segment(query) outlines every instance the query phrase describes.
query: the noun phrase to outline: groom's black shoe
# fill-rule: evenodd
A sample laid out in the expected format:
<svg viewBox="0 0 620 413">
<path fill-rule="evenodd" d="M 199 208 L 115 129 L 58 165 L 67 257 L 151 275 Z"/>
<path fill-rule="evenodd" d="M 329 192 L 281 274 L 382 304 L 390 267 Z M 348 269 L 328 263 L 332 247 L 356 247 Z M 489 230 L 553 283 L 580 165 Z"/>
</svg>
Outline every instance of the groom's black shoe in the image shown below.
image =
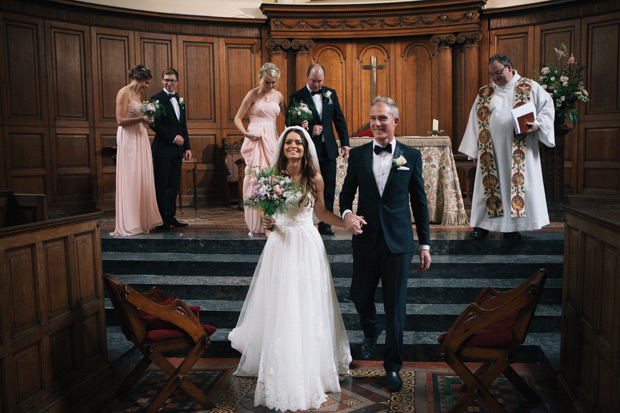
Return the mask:
<svg viewBox="0 0 620 413">
<path fill-rule="evenodd" d="M 179 222 L 176 218 L 172 217 L 171 217 L 166 220 L 166 223 L 171 226 L 178 227 L 185 227 L 189 225 L 186 223 Z"/>
<path fill-rule="evenodd" d="M 383 330 L 382 326 L 377 333 L 371 337 L 364 338 L 361 348 L 360 355 L 360 360 L 369 360 L 373 355 L 375 351 L 376 347 L 377 340 Z"/>
<path fill-rule="evenodd" d="M 387 383 L 386 385 L 387 389 L 391 392 L 397 392 L 401 390 L 402 386 L 402 380 L 398 372 L 390 371 L 386 371 Z"/>
</svg>

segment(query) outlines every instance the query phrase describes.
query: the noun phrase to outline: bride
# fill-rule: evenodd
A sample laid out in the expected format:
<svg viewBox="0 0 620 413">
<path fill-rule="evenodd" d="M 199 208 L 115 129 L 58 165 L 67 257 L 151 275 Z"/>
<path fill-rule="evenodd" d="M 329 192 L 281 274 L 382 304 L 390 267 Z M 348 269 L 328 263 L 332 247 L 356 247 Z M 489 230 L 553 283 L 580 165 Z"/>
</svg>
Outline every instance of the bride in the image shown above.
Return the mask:
<svg viewBox="0 0 620 413">
<path fill-rule="evenodd" d="M 258 376 L 254 404 L 281 411 L 318 409 L 327 398 L 326 393 L 340 392 L 339 374 L 347 374 L 351 359 L 350 348 L 334 288 L 325 247 L 312 219 L 313 210 L 321 221 L 344 228 L 344 222 L 325 208 L 323 197 L 323 182 L 314 145 L 306 131 L 300 127 L 289 127 L 281 135 L 276 146 L 272 165 L 299 183 L 304 195 L 281 215 L 263 220 L 266 229 L 275 223 L 258 263 L 236 327 L 228 334 L 232 347 L 243 353 L 235 376 Z M 360 234 L 364 219 L 354 215 L 357 225 L 355 231 Z"/>
</svg>

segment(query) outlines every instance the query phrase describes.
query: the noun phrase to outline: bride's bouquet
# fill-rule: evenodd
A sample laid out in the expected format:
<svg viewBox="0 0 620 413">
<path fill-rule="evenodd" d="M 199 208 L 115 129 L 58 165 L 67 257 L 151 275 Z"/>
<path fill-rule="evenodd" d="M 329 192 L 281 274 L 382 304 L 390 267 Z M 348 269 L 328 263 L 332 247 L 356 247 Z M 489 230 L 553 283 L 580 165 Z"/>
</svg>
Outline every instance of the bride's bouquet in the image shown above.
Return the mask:
<svg viewBox="0 0 620 413">
<path fill-rule="evenodd" d="M 310 122 L 314 116 L 312 111 L 308 105 L 305 102 L 293 100 L 293 105 L 288 109 L 287 114 L 287 124 L 290 125 L 300 126 L 304 120 Z"/>
<path fill-rule="evenodd" d="M 281 174 L 276 168 L 268 167 L 263 168 L 257 167 L 252 167 L 249 173 L 255 177 L 252 194 L 244 201 L 243 205 L 256 209 L 260 209 L 264 211 L 265 216 L 272 216 L 276 214 L 285 212 L 288 208 L 298 197 L 303 191 L 288 177 Z"/>
<path fill-rule="evenodd" d="M 165 115 L 165 108 L 160 104 L 159 100 L 154 99 L 150 101 L 143 101 L 140 106 L 140 111 L 143 115 L 154 118 L 161 115 Z"/>
</svg>

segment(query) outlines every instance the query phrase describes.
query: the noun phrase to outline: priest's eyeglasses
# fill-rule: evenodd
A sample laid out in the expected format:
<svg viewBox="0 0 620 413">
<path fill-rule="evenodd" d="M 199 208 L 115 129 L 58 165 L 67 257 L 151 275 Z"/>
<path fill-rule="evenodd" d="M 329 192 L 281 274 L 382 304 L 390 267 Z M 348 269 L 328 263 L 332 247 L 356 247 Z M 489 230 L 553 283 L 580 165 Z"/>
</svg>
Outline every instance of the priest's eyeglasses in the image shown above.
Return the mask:
<svg viewBox="0 0 620 413">
<path fill-rule="evenodd" d="M 489 74 L 490 77 L 496 77 L 501 75 L 504 70 L 507 66 L 508 65 L 504 65 L 503 68 L 495 72 Z"/>
</svg>

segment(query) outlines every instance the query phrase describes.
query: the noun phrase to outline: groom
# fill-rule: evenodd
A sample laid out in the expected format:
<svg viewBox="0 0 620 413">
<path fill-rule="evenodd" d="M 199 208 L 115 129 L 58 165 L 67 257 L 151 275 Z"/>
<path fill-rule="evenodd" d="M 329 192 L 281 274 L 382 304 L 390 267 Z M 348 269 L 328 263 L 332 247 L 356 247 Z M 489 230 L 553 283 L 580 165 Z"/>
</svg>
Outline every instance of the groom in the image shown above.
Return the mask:
<svg viewBox="0 0 620 413">
<path fill-rule="evenodd" d="M 354 230 L 359 224 L 351 210 L 356 191 L 360 188 L 357 212 L 366 222 L 362 234 L 353 236 L 353 277 L 351 287 L 351 295 L 360 319 L 365 338 L 362 344 L 361 358 L 367 360 L 373 355 L 378 337 L 384 328 L 375 309 L 374 298 L 379 279 L 382 283 L 385 314 L 386 337 L 384 359 L 388 390 L 395 392 L 401 390 L 402 384 L 399 372 L 403 364 L 402 353 L 404 324 L 406 316 L 407 280 L 414 249 L 414 244 L 409 203 L 411 202 L 420 248 L 420 272 L 428 270 L 431 264 L 430 243 L 427 203 L 422 175 L 422 161 L 420 151 L 395 141 L 394 131 L 399 121 L 398 107 L 392 99 L 379 96 L 372 103 L 370 111 L 370 127 L 374 137 L 374 141 L 351 150 L 345 179 L 340 196 L 340 205 L 347 230 Z"/>
<path fill-rule="evenodd" d="M 336 176 L 338 149 L 333 126 L 335 125 L 341 145 L 343 158 L 347 160 L 349 149 L 349 141 L 347 125 L 335 90 L 323 86 L 325 71 L 322 65 L 313 62 L 307 70 L 307 85 L 292 94 L 289 99 L 289 108 L 294 106 L 296 102 L 306 102 L 314 114 L 313 120 L 309 122 L 308 129 L 316 148 L 320 166 L 320 172 L 324 180 L 324 196 L 325 206 L 329 211 L 333 211 L 336 185 Z M 320 222 L 318 228 L 320 233 L 326 235 L 335 235 L 329 224 Z"/>
<path fill-rule="evenodd" d="M 179 189 L 183 158 L 191 159 L 191 153 L 188 132 L 186 123 L 185 106 L 184 100 L 177 95 L 176 90 L 178 82 L 178 72 L 173 68 L 167 68 L 162 73 L 162 80 L 163 90 L 152 96 L 151 100 L 157 100 L 165 107 L 165 114 L 157 117 L 150 125 L 155 132 L 152 148 L 154 175 L 157 203 L 163 222 L 161 226 L 157 227 L 158 230 L 169 230 L 170 226 L 179 227 L 184 227 L 189 224 L 180 222 L 175 218 L 176 208 L 176 199 Z"/>
</svg>

